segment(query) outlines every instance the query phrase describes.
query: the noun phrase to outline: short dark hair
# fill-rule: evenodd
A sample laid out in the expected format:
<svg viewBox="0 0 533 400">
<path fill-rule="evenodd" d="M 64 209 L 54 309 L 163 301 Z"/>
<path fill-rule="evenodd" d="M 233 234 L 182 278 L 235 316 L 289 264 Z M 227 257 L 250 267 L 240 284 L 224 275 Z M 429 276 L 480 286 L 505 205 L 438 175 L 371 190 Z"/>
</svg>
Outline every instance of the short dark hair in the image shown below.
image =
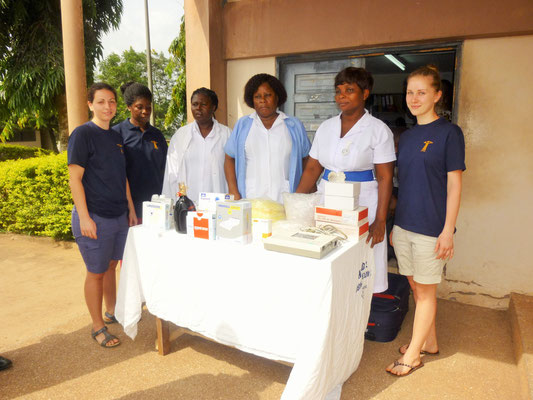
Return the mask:
<svg viewBox="0 0 533 400">
<path fill-rule="evenodd" d="M 123 96 L 125 102 L 127 106 L 131 106 L 138 98 L 144 98 L 151 102 L 152 100 L 152 94 L 149 88 L 142 84 L 131 81 L 122 85 L 120 89 Z"/>
<path fill-rule="evenodd" d="M 264 73 L 253 75 L 245 85 L 244 94 L 244 101 L 250 108 L 254 108 L 253 97 L 256 92 L 260 86 L 264 83 L 268 83 L 275 93 L 278 99 L 278 107 L 282 105 L 286 102 L 287 98 L 287 93 L 283 85 L 279 79 L 271 75 Z"/>
<path fill-rule="evenodd" d="M 87 97 L 88 101 L 92 103 L 94 100 L 94 98 L 96 91 L 101 90 L 107 90 L 111 91 L 114 95 L 115 97 L 115 101 L 117 98 L 117 94 L 115 89 L 110 85 L 104 82 L 99 82 L 92 84 L 88 89 L 87 93 Z"/>
<path fill-rule="evenodd" d="M 198 94 L 202 94 L 210 98 L 211 102 L 214 106 L 214 110 L 216 111 L 218 107 L 218 97 L 214 91 L 210 89 L 203 87 L 197 89 L 192 93 L 191 98 L 191 103 L 193 97 Z"/>
<path fill-rule="evenodd" d="M 362 91 L 367 90 L 371 91 L 373 86 L 374 80 L 370 72 L 363 68 L 351 67 L 347 67 L 342 70 L 336 75 L 335 80 L 334 86 L 336 87 L 343 84 L 357 84 Z"/>
</svg>

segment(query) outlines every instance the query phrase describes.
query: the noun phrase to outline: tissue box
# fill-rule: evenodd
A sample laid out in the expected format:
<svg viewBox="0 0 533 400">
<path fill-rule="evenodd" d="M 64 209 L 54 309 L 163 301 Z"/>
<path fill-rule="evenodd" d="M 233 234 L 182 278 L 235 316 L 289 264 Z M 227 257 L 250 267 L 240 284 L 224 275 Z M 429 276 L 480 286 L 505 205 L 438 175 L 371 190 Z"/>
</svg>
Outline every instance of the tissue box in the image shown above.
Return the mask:
<svg viewBox="0 0 533 400">
<path fill-rule="evenodd" d="M 315 220 L 319 221 L 343 224 L 350 225 L 358 225 L 360 221 L 368 217 L 368 207 L 361 206 L 352 211 L 326 208 L 317 206 L 315 209 Z"/>
<path fill-rule="evenodd" d="M 325 195 L 328 196 L 356 197 L 358 198 L 360 193 L 360 189 L 361 185 L 360 182 L 344 182 L 342 183 L 325 181 Z"/>
<path fill-rule="evenodd" d="M 221 200 L 226 201 L 234 200 L 234 196 L 226 193 L 221 193 L 201 192 L 199 195 L 198 205 L 197 209 L 201 211 L 207 211 L 212 213 L 216 213 L 216 202 Z"/>
<path fill-rule="evenodd" d="M 189 211 L 187 214 L 187 235 L 192 237 L 211 240 L 215 240 L 216 234 L 216 214 L 212 213 L 197 212 L 193 212 Z"/>
<path fill-rule="evenodd" d="M 335 196 L 325 195 L 324 197 L 325 199 L 324 204 L 326 208 L 344 210 L 355 210 L 358 206 L 359 197 L 351 197 Z"/>
<path fill-rule="evenodd" d="M 263 239 L 272 235 L 272 219 L 261 219 L 253 218 L 252 221 L 252 232 L 254 241 L 261 241 Z"/>
<path fill-rule="evenodd" d="M 218 201 L 216 204 L 216 236 L 217 240 L 227 240 L 245 244 L 252 242 L 251 216 L 252 211 L 251 202 L 243 200 L 237 201 Z"/>
<path fill-rule="evenodd" d="M 170 206 L 168 203 L 158 202 L 144 201 L 142 209 L 142 224 L 144 227 L 151 228 L 166 230 L 170 229 Z"/>
</svg>

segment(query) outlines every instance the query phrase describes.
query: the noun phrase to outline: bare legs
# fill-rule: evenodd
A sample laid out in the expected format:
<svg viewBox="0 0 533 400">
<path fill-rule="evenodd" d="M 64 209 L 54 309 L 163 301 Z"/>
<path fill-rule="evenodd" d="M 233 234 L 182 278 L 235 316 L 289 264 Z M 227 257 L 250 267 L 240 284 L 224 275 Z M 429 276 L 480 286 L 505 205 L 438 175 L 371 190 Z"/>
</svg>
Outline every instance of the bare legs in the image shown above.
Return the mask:
<svg viewBox="0 0 533 400">
<path fill-rule="evenodd" d="M 117 261 L 112 259 L 107 272 L 98 274 L 87 271 L 84 289 L 86 303 L 92 320 L 93 330 L 96 332 L 105 326 L 102 316 L 102 301 L 104 300 L 108 313 L 114 313 L 116 298 L 116 279 L 115 277 Z M 96 338 L 99 343 L 105 338 L 104 334 L 100 334 Z M 109 345 L 118 343 L 118 339 L 110 341 Z"/>
<path fill-rule="evenodd" d="M 437 304 L 436 297 L 436 292 L 437 284 L 422 284 L 415 282 L 410 275 L 408 279 L 413 292 L 416 305 L 412 336 L 411 341 L 404 355 L 397 361 L 415 367 L 421 363 L 420 354 L 421 349 L 431 352 L 436 352 L 438 349 L 436 334 L 435 321 Z M 386 370 L 397 375 L 403 375 L 411 371 L 408 367 L 399 365 L 395 367 L 392 363 Z"/>
</svg>

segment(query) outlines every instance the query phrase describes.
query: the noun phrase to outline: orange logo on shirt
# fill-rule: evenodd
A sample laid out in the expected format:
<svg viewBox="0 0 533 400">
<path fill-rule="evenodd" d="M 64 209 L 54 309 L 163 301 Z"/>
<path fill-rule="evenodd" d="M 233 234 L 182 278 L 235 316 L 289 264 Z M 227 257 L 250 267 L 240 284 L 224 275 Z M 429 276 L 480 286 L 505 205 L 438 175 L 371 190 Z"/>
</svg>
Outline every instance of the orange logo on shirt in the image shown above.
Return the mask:
<svg viewBox="0 0 533 400">
<path fill-rule="evenodd" d="M 153 143 L 154 147 L 154 149 L 156 149 L 157 151 L 158 147 L 157 142 L 155 141 L 150 141 Z"/>
<path fill-rule="evenodd" d="M 421 152 L 426 152 L 427 149 L 430 144 L 434 144 L 433 143 L 432 141 L 425 141 L 424 144 L 423 149 L 422 147 Z"/>
<path fill-rule="evenodd" d="M 123 150 L 123 145 L 119 144 L 116 145 L 119 147 L 122 154 L 124 153 Z"/>
</svg>

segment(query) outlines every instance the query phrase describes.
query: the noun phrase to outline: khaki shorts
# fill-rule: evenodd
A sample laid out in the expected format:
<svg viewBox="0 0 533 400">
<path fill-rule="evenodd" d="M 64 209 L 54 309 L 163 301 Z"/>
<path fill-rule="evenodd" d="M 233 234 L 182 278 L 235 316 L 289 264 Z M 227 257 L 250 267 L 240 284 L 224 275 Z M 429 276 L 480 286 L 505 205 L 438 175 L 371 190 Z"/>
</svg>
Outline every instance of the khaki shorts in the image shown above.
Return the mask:
<svg viewBox="0 0 533 400">
<path fill-rule="evenodd" d="M 399 267 L 400 274 L 407 276 L 412 276 L 415 282 L 423 284 L 436 284 L 440 283 L 443 269 L 447 261 L 440 259 L 436 259 L 436 254 L 434 250 L 438 238 L 420 234 L 405 230 L 396 225 L 393 228 L 392 240 Z"/>
</svg>

